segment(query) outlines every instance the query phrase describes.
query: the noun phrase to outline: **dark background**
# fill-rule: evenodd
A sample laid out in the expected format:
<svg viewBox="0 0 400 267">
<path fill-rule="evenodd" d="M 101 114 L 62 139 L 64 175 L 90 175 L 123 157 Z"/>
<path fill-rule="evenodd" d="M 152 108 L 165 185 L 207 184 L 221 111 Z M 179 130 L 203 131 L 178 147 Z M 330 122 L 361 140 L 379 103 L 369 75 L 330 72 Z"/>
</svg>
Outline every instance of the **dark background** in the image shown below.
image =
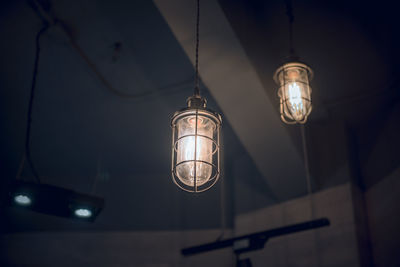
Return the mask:
<svg viewBox="0 0 400 267">
<path fill-rule="evenodd" d="M 93 224 L 1 206 L 0 232 L 9 238 L 18 233 L 45 232 L 97 232 L 210 230 L 222 228 L 235 229 L 235 217 L 307 195 L 300 130 L 298 126 L 285 125 L 279 121 L 279 101 L 272 75 L 288 54 L 288 26 L 284 1 L 222 0 L 218 2 L 245 55 L 267 96 L 272 113 L 266 114 L 268 120 L 259 122 L 271 135 L 263 137 L 262 130 L 248 128 L 244 122 L 257 120 L 261 110 L 242 120 L 229 120 L 235 116 L 223 107 L 213 88 L 205 82 L 201 84 L 202 94 L 207 98 L 209 107 L 223 115 L 223 174 L 220 181 L 209 191 L 195 195 L 182 192 L 172 183 L 170 175 L 170 158 L 171 140 L 170 119 L 174 112 L 184 107 L 186 98 L 192 94 L 194 71 L 191 59 L 195 53 L 187 54 L 168 23 L 168 19 L 153 1 L 37 1 L 51 14 L 59 19 L 62 26 L 51 26 L 41 39 L 41 50 L 32 118 L 31 148 L 32 159 L 43 182 L 103 197 L 106 202 L 105 208 Z M 310 1 L 294 1 L 294 43 L 297 54 L 314 69 L 315 75 L 312 85 L 313 110 L 305 127 L 313 191 L 318 192 L 348 183 L 364 194 L 389 177 L 398 181 L 400 139 L 400 91 L 398 87 L 400 68 L 398 6 L 395 1 Z M 42 20 L 29 1 L 2 1 L 0 9 L 0 172 L 3 189 L 7 182 L 15 178 L 24 155 L 26 120 L 35 52 L 35 36 L 42 26 Z M 381 233 L 387 242 L 379 246 L 380 251 L 394 251 L 400 232 L 393 225 L 399 222 L 398 197 L 399 188 L 396 182 L 380 192 L 391 199 L 383 207 L 392 207 L 381 213 L 365 215 L 364 220 L 393 221 L 386 229 L 395 229 L 395 233 Z M 122 97 L 105 86 L 82 56 L 83 52 L 112 87 L 128 96 Z M 249 101 L 228 103 L 238 110 L 251 110 L 252 93 L 248 93 Z M 248 140 L 271 147 L 269 151 L 255 152 L 249 148 Z M 25 164 L 20 179 L 34 181 L 29 167 Z M 392 252 L 385 266 L 396 266 L 400 261 Z M 200 57 L 213 49 L 207 42 L 200 50 Z M 3 261 L 12 264 L 7 257 L 7 243 L 3 242 Z M 201 19 L 207 25 L 208 20 L 207 1 Z M 366 236 L 372 254 L 375 242 L 371 235 Z M 208 37 L 207 29 L 200 33 L 200 42 Z M 193 0 L 188 10 L 176 5 L 177 10 L 194 11 Z M 371 259 L 368 264 L 380 266 L 379 259 Z M 269 167 L 267 172 L 259 164 L 264 160 Z M 200 73 L 208 66 L 200 61 Z M 81 55 L 72 44 L 71 40 L 81 48 Z M 368 202 L 362 202 L 361 206 L 368 212 Z M 232 88 L 219 88 L 230 95 Z M 231 77 L 241 74 L 236 70 L 232 70 Z M 220 76 L 221 81 L 229 81 L 230 77 Z M 246 127 L 245 133 L 234 130 Z M 144 93 L 136 98 L 128 95 Z"/>
</svg>

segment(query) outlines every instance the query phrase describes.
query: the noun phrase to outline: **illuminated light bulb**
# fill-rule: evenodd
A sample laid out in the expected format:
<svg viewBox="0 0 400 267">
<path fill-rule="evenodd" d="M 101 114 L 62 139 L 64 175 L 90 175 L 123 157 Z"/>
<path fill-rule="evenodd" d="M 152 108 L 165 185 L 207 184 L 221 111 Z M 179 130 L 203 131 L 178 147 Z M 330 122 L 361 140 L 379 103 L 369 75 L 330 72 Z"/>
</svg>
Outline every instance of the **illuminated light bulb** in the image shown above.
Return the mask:
<svg viewBox="0 0 400 267">
<path fill-rule="evenodd" d="M 275 73 L 274 79 L 279 86 L 278 95 L 280 98 L 280 112 L 282 121 L 289 124 L 298 123 L 302 124 L 306 122 L 312 108 L 311 101 L 311 89 L 308 82 L 312 79 L 313 73 L 311 69 L 306 64 L 295 62 L 282 65 Z"/>
<path fill-rule="evenodd" d="M 76 209 L 75 212 L 74 212 L 76 216 L 84 218 L 87 218 L 92 216 L 92 212 L 88 209 L 84 208 L 78 208 L 80 209 Z"/>
<path fill-rule="evenodd" d="M 31 200 L 28 196 L 21 194 L 19 194 L 14 197 L 14 201 L 18 204 L 25 206 L 26 206 L 30 205 L 32 201 Z"/>
<path fill-rule="evenodd" d="M 173 132 L 172 176 L 175 183 L 182 189 L 191 192 L 200 192 L 206 190 L 216 183 L 219 177 L 219 132 L 221 123 L 221 119 L 220 115 L 205 108 L 205 99 L 194 96 L 188 99 L 188 108 L 181 110 L 183 111 L 176 112 L 171 121 Z"/>
<path fill-rule="evenodd" d="M 299 86 L 296 82 L 294 82 L 289 84 L 288 89 L 288 99 L 292 113 L 291 111 L 292 116 L 298 120 L 301 120 L 304 114 L 304 106 L 301 93 L 301 90 Z"/>
<path fill-rule="evenodd" d="M 194 177 L 197 176 L 196 183 L 199 187 L 210 179 L 212 171 L 212 153 L 213 147 L 212 136 L 216 126 L 211 120 L 202 117 L 198 118 L 197 129 L 197 137 L 193 136 L 195 132 L 195 116 L 191 116 L 186 119 L 183 119 L 178 122 L 178 133 L 177 164 L 183 163 L 177 166 L 177 174 L 183 183 L 190 186 L 194 186 Z M 195 164 L 194 160 L 196 160 L 196 175 L 195 172 Z"/>
</svg>

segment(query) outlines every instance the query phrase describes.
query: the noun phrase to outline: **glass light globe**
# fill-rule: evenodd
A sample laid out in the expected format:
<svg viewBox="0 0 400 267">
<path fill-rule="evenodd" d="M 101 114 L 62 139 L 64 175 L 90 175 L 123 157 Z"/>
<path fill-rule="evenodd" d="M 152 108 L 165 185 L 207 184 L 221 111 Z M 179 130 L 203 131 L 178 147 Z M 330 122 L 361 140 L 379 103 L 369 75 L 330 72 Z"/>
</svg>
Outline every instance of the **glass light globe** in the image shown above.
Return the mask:
<svg viewBox="0 0 400 267">
<path fill-rule="evenodd" d="M 190 116 L 181 119 L 177 122 L 178 132 L 177 157 L 177 175 L 182 182 L 190 186 L 194 186 L 194 177 L 196 176 L 196 182 L 198 186 L 200 186 L 207 182 L 210 178 L 212 173 L 212 163 L 213 143 L 212 139 L 216 126 L 212 120 L 203 116 L 197 116 L 197 134 L 195 133 L 196 115 Z M 196 171 L 195 169 L 193 160 L 196 160 Z"/>
<path fill-rule="evenodd" d="M 189 99 L 189 107 L 176 113 L 173 117 L 171 123 L 173 131 L 172 164 L 172 175 L 175 183 L 181 188 L 187 191 L 194 192 L 199 192 L 204 191 L 211 187 L 215 183 L 219 176 L 219 132 L 221 123 L 221 119 L 219 115 L 205 108 L 205 100 L 199 98 L 200 106 L 193 105 L 193 99 Z"/>
<path fill-rule="evenodd" d="M 311 90 L 309 83 L 313 76 L 312 70 L 305 64 L 297 62 L 293 62 L 282 65 L 275 73 L 274 79 L 279 86 L 278 95 L 280 98 L 280 107 L 281 119 L 286 123 L 290 124 L 297 123 L 304 124 L 307 120 L 307 118 L 312 109 L 311 100 Z"/>
</svg>

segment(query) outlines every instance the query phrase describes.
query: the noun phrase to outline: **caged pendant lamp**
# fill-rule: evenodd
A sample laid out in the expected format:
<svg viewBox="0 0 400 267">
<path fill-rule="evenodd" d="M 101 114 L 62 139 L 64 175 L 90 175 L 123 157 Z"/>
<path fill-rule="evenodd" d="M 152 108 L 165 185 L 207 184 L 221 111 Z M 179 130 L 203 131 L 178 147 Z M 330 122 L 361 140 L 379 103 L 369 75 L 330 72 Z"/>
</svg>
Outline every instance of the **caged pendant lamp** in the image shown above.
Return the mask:
<svg viewBox="0 0 400 267">
<path fill-rule="evenodd" d="M 222 120 L 219 114 L 206 108 L 206 99 L 200 96 L 198 65 L 199 27 L 199 11 L 200 5 L 199 0 L 197 0 L 196 42 L 195 75 L 195 83 L 194 94 L 187 99 L 187 107 L 179 111 L 175 112 L 171 120 L 172 134 L 172 177 L 175 184 L 180 188 L 189 192 L 202 192 L 207 190 L 213 186 L 217 181 L 220 175 L 220 131 Z"/>
<path fill-rule="evenodd" d="M 305 64 L 299 61 L 299 59 L 295 54 L 293 47 L 293 24 L 294 18 L 292 10 L 291 0 L 286 0 L 287 14 L 289 21 L 289 37 L 290 55 L 286 63 L 277 69 L 274 75 L 274 81 L 279 85 L 278 95 L 280 99 L 280 114 L 282 121 L 288 124 L 293 124 L 297 123 L 302 124 L 306 123 L 308 117 L 312 109 L 311 98 L 311 88 L 309 84 L 313 77 L 313 72 L 311 68 Z"/>
</svg>

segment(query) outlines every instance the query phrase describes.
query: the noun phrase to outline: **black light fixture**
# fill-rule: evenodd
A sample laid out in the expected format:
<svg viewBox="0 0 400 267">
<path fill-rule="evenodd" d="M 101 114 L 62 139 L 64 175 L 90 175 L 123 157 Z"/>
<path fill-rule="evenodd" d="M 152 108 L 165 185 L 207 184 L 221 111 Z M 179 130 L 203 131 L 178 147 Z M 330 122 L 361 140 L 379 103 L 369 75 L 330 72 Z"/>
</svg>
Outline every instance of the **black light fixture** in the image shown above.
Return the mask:
<svg viewBox="0 0 400 267">
<path fill-rule="evenodd" d="M 36 34 L 36 49 L 33 73 L 29 102 L 27 117 L 27 122 L 25 144 L 25 153 L 19 169 L 16 180 L 11 182 L 6 188 L 0 188 L 6 191 L 6 203 L 10 206 L 27 209 L 46 214 L 64 217 L 80 219 L 90 221 L 94 221 L 104 206 L 104 199 L 94 196 L 77 192 L 67 189 L 47 184 L 43 184 L 34 165 L 32 160 L 30 146 L 32 119 L 32 113 L 34 101 L 35 91 L 40 55 L 40 39 L 50 26 L 45 22 L 43 28 Z M 35 179 L 35 183 L 23 181 L 18 179 L 24 167 L 25 158 L 29 166 Z"/>
<path fill-rule="evenodd" d="M 38 212 L 63 217 L 80 219 L 90 221 L 94 221 L 104 206 L 104 200 L 101 198 L 86 194 L 79 193 L 68 189 L 46 184 L 41 184 L 23 181 L 13 181 L 11 185 L 8 186 L 7 202 L 9 206 L 32 210 Z"/>
<path fill-rule="evenodd" d="M 200 6 L 199 0 L 197 0 L 196 42 L 195 75 L 195 86 L 193 96 L 189 97 L 187 101 L 188 107 L 176 112 L 173 116 L 171 121 L 172 133 L 172 178 L 176 185 L 182 189 L 189 192 L 200 192 L 205 191 L 212 187 L 217 181 L 220 175 L 220 131 L 222 120 L 220 114 L 206 108 L 206 99 L 200 96 L 198 65 Z"/>
<path fill-rule="evenodd" d="M 308 116 L 312 110 L 311 97 L 311 88 L 309 84 L 313 77 L 313 72 L 311 68 L 299 60 L 299 58 L 295 53 L 293 46 L 293 26 L 294 18 L 292 10 L 292 4 L 291 0 L 285 0 L 289 22 L 289 44 L 290 56 L 284 64 L 275 71 L 274 78 L 275 82 L 279 85 L 278 94 L 280 101 L 280 114 L 282 121 L 288 124 L 295 124 L 297 123 L 302 124 L 306 123 Z"/>
</svg>

